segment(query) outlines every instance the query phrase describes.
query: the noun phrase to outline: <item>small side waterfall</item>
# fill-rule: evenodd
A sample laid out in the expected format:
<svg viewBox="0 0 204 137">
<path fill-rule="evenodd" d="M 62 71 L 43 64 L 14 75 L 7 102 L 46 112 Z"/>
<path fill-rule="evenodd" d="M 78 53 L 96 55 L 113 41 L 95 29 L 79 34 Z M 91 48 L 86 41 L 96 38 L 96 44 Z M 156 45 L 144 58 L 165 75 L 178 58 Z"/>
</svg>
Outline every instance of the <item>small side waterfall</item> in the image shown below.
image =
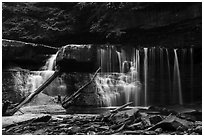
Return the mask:
<svg viewBox="0 0 204 137">
<path fill-rule="evenodd" d="M 45 66 L 44 66 L 41 68 L 45 70 L 35 71 L 31 71 L 26 83 L 29 93 L 31 93 L 33 92 L 38 88 L 52 75 L 53 75 L 54 71 L 53 68 L 54 70 L 55 61 L 57 54 L 53 54 L 55 55 L 51 55 L 49 59 L 46 61 Z M 50 96 L 57 96 L 59 94 L 64 94 L 65 96 L 66 90 L 66 84 L 59 78 L 57 79 L 55 79 L 49 86 L 44 89 L 42 93 L 35 97 L 34 105 L 36 105 L 43 102 L 45 103 L 46 97 L 48 98 L 47 95 Z M 42 96 L 44 97 L 41 97 Z"/>
<path fill-rule="evenodd" d="M 118 57 L 119 65 L 119 72 L 122 72 L 122 68 L 121 63 L 122 65 L 121 58 L 121 53 L 117 51 L 116 52 Z"/>
<path fill-rule="evenodd" d="M 46 62 L 45 67 L 46 65 L 46 70 L 48 70 L 53 71 L 55 63 L 55 58 L 56 60 L 57 53 L 52 55 L 51 56 Z"/>
</svg>

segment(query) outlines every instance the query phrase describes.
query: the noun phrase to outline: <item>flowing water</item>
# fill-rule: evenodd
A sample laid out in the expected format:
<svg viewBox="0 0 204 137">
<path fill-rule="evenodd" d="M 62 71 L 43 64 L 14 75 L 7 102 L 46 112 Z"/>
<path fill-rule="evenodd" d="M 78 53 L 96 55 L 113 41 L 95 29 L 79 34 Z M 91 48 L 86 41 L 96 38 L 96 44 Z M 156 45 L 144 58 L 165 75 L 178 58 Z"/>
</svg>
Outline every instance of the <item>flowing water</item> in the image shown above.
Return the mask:
<svg viewBox="0 0 204 137">
<path fill-rule="evenodd" d="M 154 104 L 166 105 L 167 104 L 178 104 L 182 105 L 184 102 L 183 97 L 182 82 L 183 80 L 183 84 L 187 84 L 189 86 L 185 86 L 185 90 L 191 89 L 190 95 L 193 93 L 193 62 L 193 52 L 192 48 L 183 50 L 184 49 L 169 49 L 160 47 L 140 48 L 113 48 L 108 47 L 104 48 L 99 48 L 98 53 L 99 65 L 102 69 L 101 73 L 97 77 L 96 82 L 98 89 L 104 96 L 103 96 L 107 106 L 116 106 L 132 101 L 135 106 L 146 106 Z M 183 65 L 181 62 L 182 58 L 185 60 L 189 57 L 190 54 L 190 65 L 185 61 Z M 182 73 L 190 69 L 190 78 L 186 78 L 187 73 Z M 118 58 L 114 60 L 113 58 Z M 190 79 L 190 83 L 189 80 L 184 79 Z"/>
<path fill-rule="evenodd" d="M 179 66 L 177 53 L 177 49 L 174 49 L 175 58 L 174 63 L 174 84 L 173 89 L 174 93 L 176 90 L 178 93 L 179 100 L 179 104 L 182 105 L 183 104 L 182 89 L 181 84 L 180 71 Z M 175 98 L 177 96 L 176 94 Z"/>
<path fill-rule="evenodd" d="M 97 67 L 101 66 L 101 71 L 95 79 L 97 90 L 101 96 L 105 106 L 119 106 L 124 104 L 128 102 L 133 102 L 133 106 L 145 106 L 157 104 L 158 105 L 179 104 L 181 105 L 188 101 L 188 99 L 184 100 L 184 97 L 189 96 L 191 101 L 193 100 L 194 88 L 193 90 L 194 74 L 194 69 L 193 48 L 183 49 L 169 49 L 161 47 L 155 47 L 145 48 L 141 47 L 137 48 L 129 47 L 119 47 L 111 45 L 106 45 L 104 46 L 97 47 Z M 55 60 L 57 54 L 50 56 L 44 67 L 43 65 L 44 70 L 31 72 L 27 81 L 27 85 L 30 93 L 34 91 L 54 73 Z M 59 94 L 67 94 L 67 86 L 61 78 L 59 77 L 52 82 L 47 88 L 43 90 L 43 93 L 53 96 L 57 96 Z M 190 73 L 190 76 L 186 75 Z"/>
<path fill-rule="evenodd" d="M 52 54 L 49 59 L 46 61 L 45 66 L 44 66 L 41 68 L 45 70 L 33 71 L 31 71 L 29 76 L 28 77 L 27 84 L 27 89 L 29 89 L 29 93 L 31 93 L 33 92 L 45 82 L 50 76 L 54 74 L 55 59 L 56 59 L 57 54 Z M 57 78 L 47 87 L 43 90 L 43 93 L 50 96 L 57 96 L 59 94 L 65 94 L 66 92 L 66 85 L 60 77 L 58 78 Z"/>
<path fill-rule="evenodd" d="M 147 55 L 148 49 L 146 48 L 144 48 L 144 55 L 145 53 L 144 62 L 144 95 L 145 93 L 144 97 L 145 95 L 144 100 L 144 105 L 147 106 L 147 89 L 148 85 L 147 80 L 148 76 L 147 78 L 148 73 L 147 75 L 148 68 L 148 64 Z"/>
</svg>

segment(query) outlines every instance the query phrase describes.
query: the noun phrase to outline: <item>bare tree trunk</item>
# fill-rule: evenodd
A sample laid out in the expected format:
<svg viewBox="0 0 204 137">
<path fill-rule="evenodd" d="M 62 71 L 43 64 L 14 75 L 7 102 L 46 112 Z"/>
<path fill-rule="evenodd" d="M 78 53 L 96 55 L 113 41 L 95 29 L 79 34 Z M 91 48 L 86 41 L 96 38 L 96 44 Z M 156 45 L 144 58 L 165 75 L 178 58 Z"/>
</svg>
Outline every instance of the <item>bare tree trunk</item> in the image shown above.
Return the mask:
<svg viewBox="0 0 204 137">
<path fill-rule="evenodd" d="M 84 89 L 89 85 L 92 83 L 95 78 L 97 74 L 100 70 L 102 68 L 100 68 L 96 70 L 95 74 L 94 74 L 92 79 L 90 81 L 80 88 L 74 93 L 69 97 L 67 96 L 63 99 L 62 104 L 63 107 L 66 108 L 67 108 L 68 104 L 72 102 L 73 100 L 77 98 L 82 91 Z"/>
<path fill-rule="evenodd" d="M 16 113 L 23 105 L 29 102 L 38 94 L 50 84 L 61 72 L 58 70 L 56 70 L 52 76 L 46 81 L 37 89 L 26 98 L 25 99 L 25 100 L 21 102 L 21 103 L 11 110 L 8 110 L 6 113 L 6 115 L 12 115 Z"/>
</svg>

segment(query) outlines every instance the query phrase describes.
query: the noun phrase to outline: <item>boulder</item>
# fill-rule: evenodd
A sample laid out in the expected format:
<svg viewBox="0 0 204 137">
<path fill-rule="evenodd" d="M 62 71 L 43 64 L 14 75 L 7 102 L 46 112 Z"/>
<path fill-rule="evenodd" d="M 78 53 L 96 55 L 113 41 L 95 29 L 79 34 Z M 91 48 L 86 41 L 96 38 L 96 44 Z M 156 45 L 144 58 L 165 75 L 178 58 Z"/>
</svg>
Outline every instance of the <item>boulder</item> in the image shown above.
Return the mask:
<svg viewBox="0 0 204 137">
<path fill-rule="evenodd" d="M 36 122 L 47 122 L 51 117 L 50 115 L 44 114 L 26 114 L 22 115 L 15 115 L 7 117 L 2 117 L 2 126 L 3 128 L 17 124 L 21 124 L 25 122 L 34 121 L 36 120 Z"/>
<path fill-rule="evenodd" d="M 96 67 L 95 67 L 97 55 L 96 48 L 92 45 L 68 45 L 63 47 L 58 51 L 56 61 L 56 65 L 58 65 L 60 67 L 61 71 L 66 72 L 94 72 Z"/>
<path fill-rule="evenodd" d="M 194 132 L 199 133 L 201 136 L 202 132 L 202 126 L 197 126 L 194 130 Z"/>
<path fill-rule="evenodd" d="M 171 115 L 169 116 L 168 116 L 163 120 L 155 125 L 149 128 L 149 130 L 154 130 L 158 128 L 162 128 L 162 130 L 171 131 L 175 131 L 179 129 L 180 130 L 182 129 L 183 131 L 188 130 L 189 127 L 193 125 L 193 122 L 190 122 L 184 119 L 181 119 L 175 116 Z"/>
<path fill-rule="evenodd" d="M 155 116 L 151 116 L 149 119 L 151 123 L 151 124 L 155 124 L 163 120 L 161 116 L 159 115 L 154 115 Z"/>
</svg>

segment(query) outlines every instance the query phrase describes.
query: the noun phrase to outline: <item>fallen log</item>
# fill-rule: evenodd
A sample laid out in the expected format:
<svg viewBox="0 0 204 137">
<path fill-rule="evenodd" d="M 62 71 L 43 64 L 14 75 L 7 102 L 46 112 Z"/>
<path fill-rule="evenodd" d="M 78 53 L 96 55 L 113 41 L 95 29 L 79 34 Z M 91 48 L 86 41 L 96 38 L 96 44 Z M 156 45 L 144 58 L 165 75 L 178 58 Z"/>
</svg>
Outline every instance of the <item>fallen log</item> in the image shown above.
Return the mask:
<svg viewBox="0 0 204 137">
<path fill-rule="evenodd" d="M 73 100 L 74 100 L 80 95 L 83 90 L 84 89 L 89 85 L 92 83 L 95 78 L 97 74 L 100 70 L 102 68 L 98 68 L 94 74 L 91 80 L 90 81 L 80 88 L 74 93 L 70 96 L 67 96 L 63 99 L 62 104 L 63 107 L 66 108 L 70 105 L 69 104 L 73 102 Z"/>
<path fill-rule="evenodd" d="M 38 94 L 50 84 L 61 72 L 60 70 L 56 70 L 52 76 L 46 81 L 37 89 L 26 98 L 24 99 L 26 100 L 24 100 L 14 108 L 10 110 L 6 110 L 8 111 L 4 114 L 7 116 L 10 116 L 14 114 L 24 105 L 29 102 Z"/>
<path fill-rule="evenodd" d="M 111 113 L 116 113 L 126 107 L 132 104 L 134 102 L 129 102 L 111 111 Z"/>
<path fill-rule="evenodd" d="M 115 115 L 120 111 L 121 111 L 126 107 L 132 104 L 134 102 L 129 102 L 111 111 L 106 112 L 100 115 L 99 118 L 102 118 L 101 122 L 102 121 L 107 121 L 108 119 L 108 121 Z"/>
</svg>

